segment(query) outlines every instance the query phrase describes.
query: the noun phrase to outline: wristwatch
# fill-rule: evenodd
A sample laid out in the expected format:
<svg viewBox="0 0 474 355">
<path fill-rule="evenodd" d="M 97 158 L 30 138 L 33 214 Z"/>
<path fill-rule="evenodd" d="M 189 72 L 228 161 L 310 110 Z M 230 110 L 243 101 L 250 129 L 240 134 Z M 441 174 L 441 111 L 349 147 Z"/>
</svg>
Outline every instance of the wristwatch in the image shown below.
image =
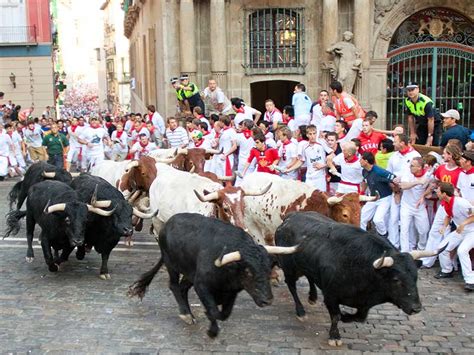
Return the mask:
<svg viewBox="0 0 474 355">
<path fill-rule="evenodd" d="M 434 135 L 429 133 L 428 132 L 428 137 L 432 137 Z"/>
</svg>

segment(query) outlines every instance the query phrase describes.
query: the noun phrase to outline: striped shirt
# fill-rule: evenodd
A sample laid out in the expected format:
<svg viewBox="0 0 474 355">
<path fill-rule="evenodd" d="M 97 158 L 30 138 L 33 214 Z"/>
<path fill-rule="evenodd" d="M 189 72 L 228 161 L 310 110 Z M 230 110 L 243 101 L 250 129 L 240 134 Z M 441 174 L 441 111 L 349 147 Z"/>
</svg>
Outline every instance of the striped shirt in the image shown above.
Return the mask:
<svg viewBox="0 0 474 355">
<path fill-rule="evenodd" d="M 169 145 L 170 148 L 187 147 L 189 142 L 189 137 L 187 131 L 182 127 L 178 127 L 173 131 L 169 128 L 166 129 L 166 137 L 168 141 Z"/>
</svg>

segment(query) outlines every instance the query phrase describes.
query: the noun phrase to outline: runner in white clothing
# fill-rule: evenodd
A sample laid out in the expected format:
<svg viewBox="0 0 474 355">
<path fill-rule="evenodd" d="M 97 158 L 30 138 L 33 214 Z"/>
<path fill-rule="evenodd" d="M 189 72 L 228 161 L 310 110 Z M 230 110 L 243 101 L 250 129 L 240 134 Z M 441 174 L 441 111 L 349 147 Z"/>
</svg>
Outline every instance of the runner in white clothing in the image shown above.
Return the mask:
<svg viewBox="0 0 474 355">
<path fill-rule="evenodd" d="M 329 167 L 329 172 L 334 175 L 340 175 L 341 180 L 338 185 L 336 192 L 341 194 L 355 192 L 360 193 L 360 185 L 363 180 L 362 169 L 359 158 L 357 154 L 357 146 L 352 142 L 346 142 L 341 145 L 342 152 L 333 158 L 330 157 L 326 160 Z M 336 165 L 341 167 L 341 173 L 337 173 Z"/>
<path fill-rule="evenodd" d="M 12 140 L 5 130 L 3 129 L 3 125 L 0 125 L 0 181 L 3 181 L 5 177 L 9 171 L 8 169 L 10 164 L 11 156 L 14 149 Z M 16 159 L 15 162 L 16 164 Z"/>
<path fill-rule="evenodd" d="M 66 159 L 67 163 L 66 170 L 70 172 L 71 164 L 75 162 L 79 168 L 79 156 L 82 156 L 81 151 L 82 153 L 82 144 L 78 140 L 79 135 L 80 137 L 81 131 L 86 128 L 79 125 L 77 118 L 72 118 L 71 125 L 67 129 L 69 140 L 69 148 Z"/>
<path fill-rule="evenodd" d="M 326 155 L 333 156 L 333 151 L 326 145 L 322 145 L 318 143 L 317 130 L 316 126 L 312 125 L 309 125 L 306 130 L 306 134 L 308 138 L 308 141 L 301 141 L 301 150 L 298 155 L 299 161 L 291 170 L 296 170 L 302 166 L 306 162 L 307 167 L 306 178 L 305 182 L 320 191 L 325 192 L 327 191 L 326 169 Z"/>
<path fill-rule="evenodd" d="M 219 140 L 218 150 L 222 150 L 224 154 L 217 155 L 216 164 L 214 173 L 219 176 L 232 176 L 234 167 L 234 153 L 237 148 L 236 140 L 237 140 L 236 134 L 237 135 L 236 131 L 231 127 L 231 121 L 228 116 L 224 116 L 220 118 L 220 121 L 224 126 L 220 133 Z"/>
<path fill-rule="evenodd" d="M 104 142 L 108 144 L 109 142 L 108 133 L 106 129 L 101 126 L 97 118 L 90 118 L 90 126 L 85 128 L 82 130 L 78 140 L 81 143 L 86 145 L 85 155 L 83 151 L 83 160 L 85 156 L 86 165 L 88 168 L 88 170 L 103 161 L 105 157 L 104 148 Z"/>
<path fill-rule="evenodd" d="M 20 134 L 17 132 L 12 124 L 6 124 L 5 128 L 12 141 L 14 150 L 12 153 L 17 163 L 16 170 L 18 174 L 23 175 L 26 169 L 26 163 L 24 158 L 24 154 L 25 148 L 23 140 Z"/>
<path fill-rule="evenodd" d="M 280 176 L 285 179 L 296 180 L 298 176 L 298 174 L 294 167 L 298 162 L 298 150 L 297 146 L 291 139 L 292 134 L 289 128 L 285 127 L 281 127 L 277 132 L 279 135 L 280 144 L 278 152 L 280 159 L 278 164 L 276 170 L 280 172 Z"/>
<path fill-rule="evenodd" d="M 247 119 L 242 122 L 240 132 L 236 136 L 236 143 L 239 149 L 238 158 L 238 166 L 237 170 L 238 172 L 237 177 L 235 182 L 235 186 L 240 186 L 242 179 L 240 176 L 242 176 L 245 167 L 252 148 L 255 147 L 255 143 L 252 137 L 252 133 L 251 129 L 255 126 L 252 120 L 247 120 Z M 250 172 L 254 172 L 254 165 L 251 165 L 247 171 Z"/>
<path fill-rule="evenodd" d="M 474 152 L 470 151 L 465 151 L 462 156 L 460 160 L 460 165 L 463 170 L 460 174 L 458 179 L 457 188 L 459 189 L 461 197 L 465 198 L 467 200 L 472 204 L 474 204 Z"/>
<path fill-rule="evenodd" d="M 143 156 L 147 156 L 153 151 L 157 149 L 158 149 L 155 143 L 149 141 L 149 138 L 144 134 L 140 134 L 139 139 L 139 141 L 134 144 L 130 150 L 130 154 L 134 154 L 134 159 L 137 160 L 141 158 Z"/>
<path fill-rule="evenodd" d="M 278 124 L 283 122 L 283 119 L 282 114 L 280 110 L 276 108 L 274 101 L 271 99 L 267 99 L 265 102 L 266 113 L 265 111 L 263 119 L 266 123 L 267 121 L 272 128 L 273 132 L 274 131 L 278 128 Z"/>
<path fill-rule="evenodd" d="M 405 172 L 401 177 L 400 187 L 404 191 L 401 197 L 400 210 L 400 248 L 401 252 L 409 252 L 415 249 L 425 250 L 428 232 L 430 228 L 426 206 L 423 197 L 426 186 L 429 181 L 428 172 L 424 170 L 424 165 L 422 157 L 414 157 L 410 164 L 410 171 Z M 410 233 L 410 226 L 413 225 L 419 236 L 418 244 L 417 246 L 416 236 Z M 420 199 L 423 202 L 419 203 Z"/>
</svg>

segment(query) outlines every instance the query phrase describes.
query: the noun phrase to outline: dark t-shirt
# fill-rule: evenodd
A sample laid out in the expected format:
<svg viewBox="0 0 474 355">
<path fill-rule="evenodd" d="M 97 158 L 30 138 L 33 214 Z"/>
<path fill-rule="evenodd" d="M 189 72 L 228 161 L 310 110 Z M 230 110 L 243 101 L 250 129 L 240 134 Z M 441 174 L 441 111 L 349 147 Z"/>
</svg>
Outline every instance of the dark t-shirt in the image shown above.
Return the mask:
<svg viewBox="0 0 474 355">
<path fill-rule="evenodd" d="M 396 176 L 388 171 L 377 166 L 373 166 L 370 171 L 363 169 L 362 173 L 365 181 L 367 184 L 372 196 L 374 196 L 378 193 L 381 199 L 392 194 L 392 190 L 390 186 L 390 181 L 391 183 Z"/>
<path fill-rule="evenodd" d="M 460 125 L 456 125 L 449 128 L 445 131 L 442 135 L 440 146 L 445 147 L 450 139 L 456 139 L 460 140 L 463 146 L 463 148 L 468 141 L 470 136 L 470 133 L 468 129 Z"/>
</svg>

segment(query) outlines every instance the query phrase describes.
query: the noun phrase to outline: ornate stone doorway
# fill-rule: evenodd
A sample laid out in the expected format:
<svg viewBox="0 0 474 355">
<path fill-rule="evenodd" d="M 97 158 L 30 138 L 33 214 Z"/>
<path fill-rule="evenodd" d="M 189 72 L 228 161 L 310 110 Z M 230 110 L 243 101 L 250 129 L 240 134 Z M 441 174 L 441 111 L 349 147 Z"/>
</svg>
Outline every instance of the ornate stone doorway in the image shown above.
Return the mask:
<svg viewBox="0 0 474 355">
<path fill-rule="evenodd" d="M 441 113 L 453 108 L 460 112 L 463 126 L 474 128 L 474 122 L 471 118 L 474 112 L 474 25 L 468 18 L 452 10 L 443 8 L 430 8 L 418 12 L 406 19 L 398 28 L 391 40 L 387 56 L 389 60 L 387 78 L 387 127 L 391 127 L 396 124 L 405 124 L 404 105 L 404 86 L 411 81 L 419 82 L 421 92 L 432 98 Z"/>
<path fill-rule="evenodd" d="M 272 99 L 278 109 L 282 110 L 284 106 L 291 105 L 292 97 L 295 85 L 299 83 L 297 81 L 277 80 L 266 81 L 256 82 L 251 84 L 251 106 L 262 112 L 265 112 L 265 100 Z"/>
</svg>

